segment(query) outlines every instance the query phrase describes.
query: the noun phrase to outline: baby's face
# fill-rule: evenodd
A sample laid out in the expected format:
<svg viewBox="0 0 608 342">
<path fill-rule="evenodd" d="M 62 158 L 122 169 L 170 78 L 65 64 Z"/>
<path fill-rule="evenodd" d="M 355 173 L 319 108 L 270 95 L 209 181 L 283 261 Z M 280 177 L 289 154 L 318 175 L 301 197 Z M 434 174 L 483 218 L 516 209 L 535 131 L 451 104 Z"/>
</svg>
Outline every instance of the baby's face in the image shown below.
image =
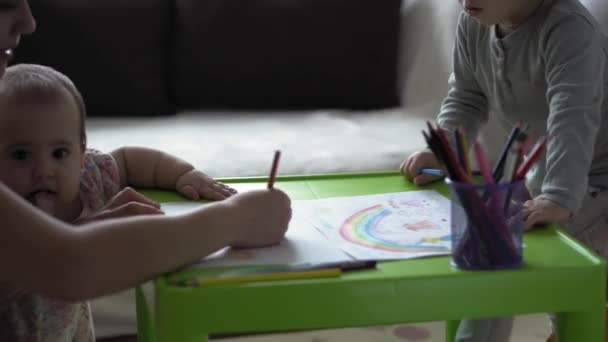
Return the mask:
<svg viewBox="0 0 608 342">
<path fill-rule="evenodd" d="M 75 104 L 67 98 L 51 99 L 42 102 L 33 99 L 19 101 L 0 98 L 0 181 L 41 209 L 56 217 L 69 206 L 79 201 L 79 183 L 83 154 L 80 138 L 80 118 Z"/>
</svg>

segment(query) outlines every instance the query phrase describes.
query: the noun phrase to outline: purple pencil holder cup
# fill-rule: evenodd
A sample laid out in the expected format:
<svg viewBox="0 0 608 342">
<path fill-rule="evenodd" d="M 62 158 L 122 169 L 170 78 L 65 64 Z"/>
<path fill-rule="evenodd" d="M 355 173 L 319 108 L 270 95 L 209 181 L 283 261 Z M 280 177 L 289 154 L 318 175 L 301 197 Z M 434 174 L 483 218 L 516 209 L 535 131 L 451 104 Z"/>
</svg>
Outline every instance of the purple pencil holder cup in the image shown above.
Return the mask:
<svg viewBox="0 0 608 342">
<path fill-rule="evenodd" d="M 491 270 L 516 268 L 522 266 L 523 204 L 529 197 L 523 180 L 510 183 L 488 184 L 473 184 L 456 182 L 446 178 L 446 182 L 450 188 L 451 204 L 452 264 L 457 268 L 469 270 Z"/>
</svg>

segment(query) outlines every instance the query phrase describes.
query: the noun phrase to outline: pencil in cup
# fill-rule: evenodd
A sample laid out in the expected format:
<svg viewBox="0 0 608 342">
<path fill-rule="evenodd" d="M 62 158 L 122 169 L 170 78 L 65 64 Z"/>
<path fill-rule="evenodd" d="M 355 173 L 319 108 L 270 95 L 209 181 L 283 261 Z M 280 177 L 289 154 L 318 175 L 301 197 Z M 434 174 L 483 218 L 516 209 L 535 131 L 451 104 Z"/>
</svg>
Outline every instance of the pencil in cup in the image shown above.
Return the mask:
<svg viewBox="0 0 608 342">
<path fill-rule="evenodd" d="M 507 264 L 514 248 L 509 234 L 504 234 L 500 231 L 509 231 L 501 226 L 506 224 L 502 219 L 494 220 L 494 216 L 489 215 L 483 200 L 472 182 L 473 180 L 470 173 L 465 171 L 448 142 L 444 130 L 435 127 L 428 121 L 429 134 L 423 131 L 423 135 L 429 146 L 438 159 L 445 167 L 449 177 L 446 181 L 452 186 L 452 203 L 459 203 L 452 206 L 453 214 L 452 227 L 461 227 L 455 223 L 458 218 L 466 218 L 458 220 L 464 222 L 464 227 L 471 227 L 462 230 L 467 238 L 463 240 L 463 244 L 456 243 L 458 235 L 453 234 L 453 260 L 456 265 L 467 268 L 488 268 L 497 265 Z M 480 167 L 487 167 L 481 171 L 492 184 L 491 176 L 484 159 Z M 471 255 L 460 253 L 470 250 L 484 254 L 481 255 Z M 471 241 L 478 247 L 468 248 Z M 466 261 L 459 262 L 462 256 Z M 456 215 L 462 211 L 463 215 Z M 493 199 L 490 203 L 496 203 Z M 461 211 L 455 209 L 461 207 Z M 462 183 L 462 187 L 457 185 Z"/>
<path fill-rule="evenodd" d="M 464 210 L 453 209 L 452 217 L 456 222 L 452 224 L 453 232 L 453 262 L 457 267 L 467 269 L 494 269 L 516 267 L 521 263 L 518 251 L 510 236 L 503 233 L 506 229 L 503 219 L 493 216 L 495 211 L 488 211 L 479 204 L 480 200 L 472 200 L 470 194 L 464 195 L 460 192 L 459 197 L 463 198 L 461 205 Z M 465 219 L 457 219 L 461 216 Z"/>
<path fill-rule="evenodd" d="M 466 175 L 471 176 L 471 171 L 470 164 L 468 158 L 468 149 L 466 143 L 466 139 L 464 131 L 458 128 L 454 129 L 454 144 L 459 162 L 460 162 Z"/>
<path fill-rule="evenodd" d="M 505 175 L 505 170 L 506 162 L 510 152 L 511 147 L 517 138 L 520 134 L 520 129 L 519 125 L 514 126 L 511 131 L 506 143 L 504 145 L 494 168 L 492 171 L 492 176 L 495 183 L 498 183 Z M 507 167 L 507 177 L 509 180 L 512 176 L 508 174 L 509 170 Z"/>
<path fill-rule="evenodd" d="M 467 184 L 454 182 L 449 179 L 445 181 L 450 185 L 452 200 L 451 218 L 452 240 L 452 263 L 459 268 L 477 270 L 503 269 L 519 267 L 522 263 L 523 205 L 525 193 L 525 186 L 523 181 L 490 185 L 484 184 Z M 505 213 L 504 205 L 509 189 L 512 194 L 511 201 L 508 205 L 509 210 Z M 483 194 L 489 192 L 496 200 L 482 201 Z"/>
<path fill-rule="evenodd" d="M 546 136 L 541 137 L 537 144 L 531 152 L 529 158 L 523 162 L 523 141 L 528 139 L 525 133 L 523 138 L 522 136 L 522 141 L 519 142 L 516 152 L 516 160 L 513 166 L 512 176 L 511 180 L 516 182 L 521 181 L 523 182 L 527 173 L 532 166 L 539 160 L 545 148 L 546 148 L 547 138 Z M 506 214 L 509 210 L 509 206 L 511 203 L 511 189 L 507 193 L 507 197 L 505 201 L 505 205 L 504 210 Z M 524 196 L 528 197 L 527 191 Z"/>
<path fill-rule="evenodd" d="M 469 157 L 468 146 L 468 139 L 466 133 L 466 132 L 462 127 L 459 131 L 460 140 L 456 143 L 460 143 L 460 148 L 463 155 L 463 159 L 465 171 L 469 176 L 472 176 L 473 174 Z"/>
<path fill-rule="evenodd" d="M 492 227 L 492 221 L 484 209 L 483 202 L 479 197 L 475 189 L 466 187 L 463 183 L 461 187 L 451 182 L 452 196 L 451 217 L 452 237 L 452 259 L 454 264 L 459 267 L 472 269 L 479 268 L 486 268 L 492 264 L 500 263 L 504 254 L 503 248 L 501 248 L 499 240 L 494 236 L 494 232 L 486 227 Z"/>
</svg>

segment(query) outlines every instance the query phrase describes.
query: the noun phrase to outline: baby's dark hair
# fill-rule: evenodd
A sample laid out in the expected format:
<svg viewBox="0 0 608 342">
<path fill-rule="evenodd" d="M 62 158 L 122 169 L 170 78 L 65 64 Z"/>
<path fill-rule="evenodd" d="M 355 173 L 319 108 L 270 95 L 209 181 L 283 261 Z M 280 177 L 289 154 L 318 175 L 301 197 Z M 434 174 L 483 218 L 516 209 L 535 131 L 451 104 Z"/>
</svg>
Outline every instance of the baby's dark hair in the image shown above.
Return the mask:
<svg viewBox="0 0 608 342">
<path fill-rule="evenodd" d="M 80 115 L 80 132 L 81 144 L 83 151 L 86 146 L 86 130 L 85 126 L 86 112 L 84 101 L 81 94 L 71 80 L 64 74 L 50 67 L 34 64 L 18 64 L 7 68 L 4 76 L 0 83 L 0 96 L 7 97 L 18 97 L 25 96 L 30 99 L 33 96 L 48 97 L 60 95 L 62 90 L 67 91 L 73 99 Z"/>
</svg>

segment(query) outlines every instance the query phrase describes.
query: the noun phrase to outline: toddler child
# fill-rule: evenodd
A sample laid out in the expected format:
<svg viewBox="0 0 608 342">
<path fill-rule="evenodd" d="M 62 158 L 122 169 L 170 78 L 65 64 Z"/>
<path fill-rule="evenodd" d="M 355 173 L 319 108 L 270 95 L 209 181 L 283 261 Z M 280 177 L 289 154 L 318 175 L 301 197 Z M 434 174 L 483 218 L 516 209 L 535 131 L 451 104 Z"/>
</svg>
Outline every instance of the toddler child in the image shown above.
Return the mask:
<svg viewBox="0 0 608 342">
<path fill-rule="evenodd" d="M 464 9 L 459 19 L 453 56 L 453 72 L 449 81 L 450 88 L 437 119 L 439 126 L 449 131 L 461 126 L 465 129 L 467 136 L 474 139 L 487 120 L 490 110 L 495 113 L 505 129 L 505 133 L 519 121 L 529 123 L 533 132 L 550 137 L 545 154 L 527 176 L 527 183 L 532 199 L 525 203 L 524 222 L 526 230 L 537 224 L 556 223 L 595 251 L 606 256 L 608 229 L 606 223 L 608 208 L 608 135 L 600 133 L 608 130 L 608 93 L 608 42 L 593 17 L 578 0 L 459 0 Z M 511 330 L 512 318 L 489 320 L 463 321 L 458 332 L 457 341 L 503 341 L 508 339 Z M 419 185 L 437 179 L 432 176 L 419 174 L 421 169 L 439 167 L 439 163 L 429 149 L 413 153 L 401 166 L 402 173 Z"/>
<path fill-rule="evenodd" d="M 219 201 L 234 194 L 235 190 L 214 180 L 181 159 L 159 151 L 141 147 L 122 147 L 108 153 L 86 148 L 85 117 L 85 106 L 79 91 L 66 76 L 48 67 L 37 65 L 20 64 L 8 68 L 0 84 L 0 181 L 40 209 L 65 222 L 80 223 L 116 215 L 161 213 L 158 204 L 144 198 L 126 187 L 155 188 L 174 190 L 191 199 L 206 198 Z M 68 303 L 36 293 L 30 293 L 8 285 L 0 285 L 0 341 L 95 341 L 89 303 Z M 136 201 L 125 205 L 125 210 L 104 211 L 109 204 L 116 206 L 132 200 Z"/>
</svg>

